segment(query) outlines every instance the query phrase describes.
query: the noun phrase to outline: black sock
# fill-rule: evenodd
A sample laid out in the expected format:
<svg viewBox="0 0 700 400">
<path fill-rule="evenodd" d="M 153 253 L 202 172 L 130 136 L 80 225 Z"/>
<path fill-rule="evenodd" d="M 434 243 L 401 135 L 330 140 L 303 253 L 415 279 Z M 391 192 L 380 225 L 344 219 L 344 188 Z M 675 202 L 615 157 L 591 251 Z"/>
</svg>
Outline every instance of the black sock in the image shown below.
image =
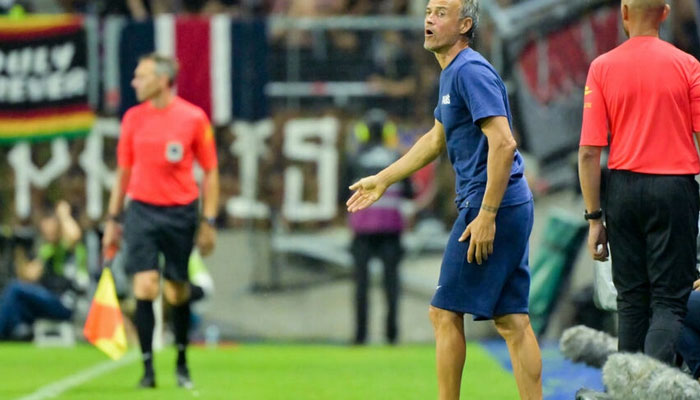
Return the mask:
<svg viewBox="0 0 700 400">
<path fill-rule="evenodd" d="M 204 292 L 202 288 L 202 287 L 192 284 L 190 286 L 190 303 L 200 300 L 205 296 Z"/>
<path fill-rule="evenodd" d="M 153 374 L 153 362 L 152 343 L 154 330 L 155 320 L 152 301 L 144 300 L 137 300 L 135 316 L 135 321 L 143 358 L 145 373 L 148 374 Z"/>
<path fill-rule="evenodd" d="M 177 361 L 177 366 L 180 367 L 186 366 L 186 348 L 188 344 L 188 337 L 190 322 L 190 302 L 188 301 L 181 305 L 173 306 L 173 322 L 175 337 L 175 343 L 177 347 L 178 356 Z"/>
</svg>

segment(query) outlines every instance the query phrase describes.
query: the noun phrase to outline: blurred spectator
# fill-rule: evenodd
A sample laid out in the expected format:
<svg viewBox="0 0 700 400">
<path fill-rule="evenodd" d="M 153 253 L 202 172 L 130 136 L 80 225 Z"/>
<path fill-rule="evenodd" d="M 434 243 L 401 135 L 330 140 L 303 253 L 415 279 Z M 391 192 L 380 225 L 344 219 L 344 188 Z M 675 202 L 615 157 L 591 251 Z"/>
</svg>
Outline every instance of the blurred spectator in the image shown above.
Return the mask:
<svg viewBox="0 0 700 400">
<path fill-rule="evenodd" d="M 242 0 L 207 0 L 201 10 L 202 14 L 211 15 L 225 13 L 235 16 L 241 15 L 244 11 L 243 2 Z"/>
<path fill-rule="evenodd" d="M 91 3 L 86 0 L 59 0 L 51 2 L 57 3 L 61 6 L 64 12 L 71 13 L 84 13 L 88 11 L 89 3 Z M 45 1 L 42 3 L 46 3 Z"/>
<path fill-rule="evenodd" d="M 17 279 L 9 284 L 0 298 L 0 340 L 26 337 L 30 331 L 30 327 L 36 319 L 42 318 L 58 320 L 68 320 L 72 317 L 73 311 L 78 295 L 83 293 L 88 281 L 86 264 L 87 260 L 85 246 L 80 242 L 82 231 L 72 216 L 70 207 L 67 202 L 61 200 L 56 207 L 56 211 L 40 220 L 40 231 L 43 243 L 39 249 L 38 257 L 31 261 L 26 261 L 26 255 L 20 255 L 16 273 Z"/>
<path fill-rule="evenodd" d="M 699 39 L 696 23 L 696 11 L 698 7 L 698 0 L 676 0 L 671 2 L 672 12 L 672 18 L 671 29 L 673 33 L 673 42 L 678 48 L 693 55 L 697 58 L 700 54 L 700 37 Z"/>
<path fill-rule="evenodd" d="M 306 17 L 317 17 L 318 13 L 315 5 L 315 1 L 305 0 L 273 0 L 271 13 L 287 17 L 303 18 Z M 312 35 L 307 31 L 282 29 L 271 31 L 270 36 L 272 43 L 281 42 L 285 42 L 289 47 L 296 48 L 307 48 L 311 46 L 312 42 Z"/>
<path fill-rule="evenodd" d="M 207 15 L 212 15 L 224 13 L 234 16 L 243 15 L 259 15 L 267 11 L 270 5 L 268 0 L 182 0 L 178 1 L 156 0 L 102 0 L 97 6 L 100 10 L 100 14 L 104 15 L 109 14 L 128 15 L 137 20 L 143 20 L 149 18 L 150 16 L 165 13 L 183 13 Z"/>
<path fill-rule="evenodd" d="M 34 246 L 36 235 L 36 231 L 30 224 L 20 224 L 13 229 L 8 226 L 0 226 L 0 290 L 4 288 L 14 276 L 17 269 L 16 264 L 26 261 L 27 254 L 30 254 Z"/>
<path fill-rule="evenodd" d="M 415 71 L 415 63 L 408 50 L 401 32 L 393 31 L 384 31 L 376 35 L 371 50 L 373 70 L 368 79 L 368 83 L 378 92 L 382 95 L 381 100 L 392 114 L 401 115 L 414 115 L 413 99 L 416 92 L 417 82 Z"/>
<path fill-rule="evenodd" d="M 171 13 L 175 11 L 174 5 L 172 1 L 162 0 L 105 0 L 102 5 L 102 13 L 107 14 L 118 14 L 131 16 L 134 20 L 144 20 L 148 18 L 152 15 L 156 15 L 166 13 Z"/>
<path fill-rule="evenodd" d="M 315 1 L 311 0 L 274 0 L 272 6 L 272 13 L 293 17 L 305 17 L 314 16 L 317 14 Z"/>
<path fill-rule="evenodd" d="M 369 276 L 369 261 L 374 257 L 380 258 L 383 264 L 384 274 L 384 287 L 387 301 L 386 334 L 388 342 L 394 344 L 398 338 L 398 302 L 400 290 L 399 265 L 403 255 L 401 236 L 404 226 L 400 209 L 402 197 L 411 198 L 412 192 L 409 179 L 388 188 L 383 199 L 367 209 L 350 215 L 349 222 L 354 234 L 351 251 L 355 262 L 355 283 L 356 331 L 354 344 L 365 344 L 367 335 L 367 319 Z M 374 109 L 368 112 L 363 123 L 359 124 L 356 131 L 359 141 L 364 143 L 350 160 L 345 175 L 345 188 L 360 178 L 377 173 L 398 159 L 401 155 L 386 144 L 395 142 L 396 128 L 388 119 L 385 111 Z"/>
<path fill-rule="evenodd" d="M 351 14 L 362 15 L 375 15 L 379 14 L 396 15 L 408 14 L 409 0 L 384 0 L 380 1 L 376 0 L 347 0 L 346 11 Z M 424 3 L 422 7 L 426 7 Z"/>
<path fill-rule="evenodd" d="M 181 0 L 182 7 L 181 11 L 187 13 L 193 14 L 197 14 L 201 12 L 204 7 L 210 1 L 204 0 Z M 217 3 L 216 1 L 211 3 Z"/>
<path fill-rule="evenodd" d="M 365 15 L 378 14 L 379 6 L 378 2 L 371 0 L 347 0 L 345 7 L 345 12 L 349 14 L 356 15 Z"/>
</svg>

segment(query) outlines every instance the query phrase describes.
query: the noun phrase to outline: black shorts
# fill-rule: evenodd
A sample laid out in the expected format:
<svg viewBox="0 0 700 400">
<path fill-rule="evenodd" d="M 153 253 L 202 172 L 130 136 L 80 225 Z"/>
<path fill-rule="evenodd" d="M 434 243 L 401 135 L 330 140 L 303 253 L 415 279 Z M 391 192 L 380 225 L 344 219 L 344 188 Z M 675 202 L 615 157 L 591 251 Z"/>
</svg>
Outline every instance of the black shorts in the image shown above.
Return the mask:
<svg viewBox="0 0 700 400">
<path fill-rule="evenodd" d="M 163 254 L 165 259 L 164 274 L 165 279 L 177 282 L 188 282 L 188 262 L 193 246 L 198 217 L 196 201 L 187 205 L 177 206 L 158 206 L 138 201 L 131 201 L 127 208 L 125 216 L 124 237 L 127 247 L 125 268 L 127 273 L 131 275 L 140 272 L 152 270 L 159 270 L 159 253 Z"/>
</svg>

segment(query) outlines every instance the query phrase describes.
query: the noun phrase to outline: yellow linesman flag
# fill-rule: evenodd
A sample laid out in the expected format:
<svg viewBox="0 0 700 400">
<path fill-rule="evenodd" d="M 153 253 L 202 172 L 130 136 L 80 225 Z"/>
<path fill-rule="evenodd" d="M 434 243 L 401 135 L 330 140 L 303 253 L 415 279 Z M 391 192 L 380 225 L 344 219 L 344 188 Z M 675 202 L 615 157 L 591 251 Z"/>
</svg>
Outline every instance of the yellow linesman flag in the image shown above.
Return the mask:
<svg viewBox="0 0 700 400">
<path fill-rule="evenodd" d="M 112 274 L 109 268 L 104 268 L 101 275 L 88 315 L 84 328 L 84 335 L 86 339 L 113 359 L 116 360 L 122 357 L 127 349 L 127 343 L 122 313 L 120 309 L 116 294 L 116 290 Z"/>
</svg>

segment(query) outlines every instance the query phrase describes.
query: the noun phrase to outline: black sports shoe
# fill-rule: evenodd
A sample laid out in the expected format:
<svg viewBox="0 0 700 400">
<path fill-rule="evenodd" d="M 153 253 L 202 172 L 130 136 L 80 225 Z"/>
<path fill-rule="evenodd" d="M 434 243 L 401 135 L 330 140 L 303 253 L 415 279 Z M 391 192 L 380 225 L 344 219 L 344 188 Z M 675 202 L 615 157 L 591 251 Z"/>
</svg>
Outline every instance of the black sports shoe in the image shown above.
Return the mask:
<svg viewBox="0 0 700 400">
<path fill-rule="evenodd" d="M 156 386 L 155 378 L 154 374 L 144 374 L 144 375 L 139 382 L 139 387 L 144 388 L 155 388 Z"/>
<path fill-rule="evenodd" d="M 176 370 L 176 378 L 178 386 L 187 389 L 193 389 L 194 387 L 192 380 L 190 379 L 190 375 L 187 366 L 178 366 Z"/>
</svg>

